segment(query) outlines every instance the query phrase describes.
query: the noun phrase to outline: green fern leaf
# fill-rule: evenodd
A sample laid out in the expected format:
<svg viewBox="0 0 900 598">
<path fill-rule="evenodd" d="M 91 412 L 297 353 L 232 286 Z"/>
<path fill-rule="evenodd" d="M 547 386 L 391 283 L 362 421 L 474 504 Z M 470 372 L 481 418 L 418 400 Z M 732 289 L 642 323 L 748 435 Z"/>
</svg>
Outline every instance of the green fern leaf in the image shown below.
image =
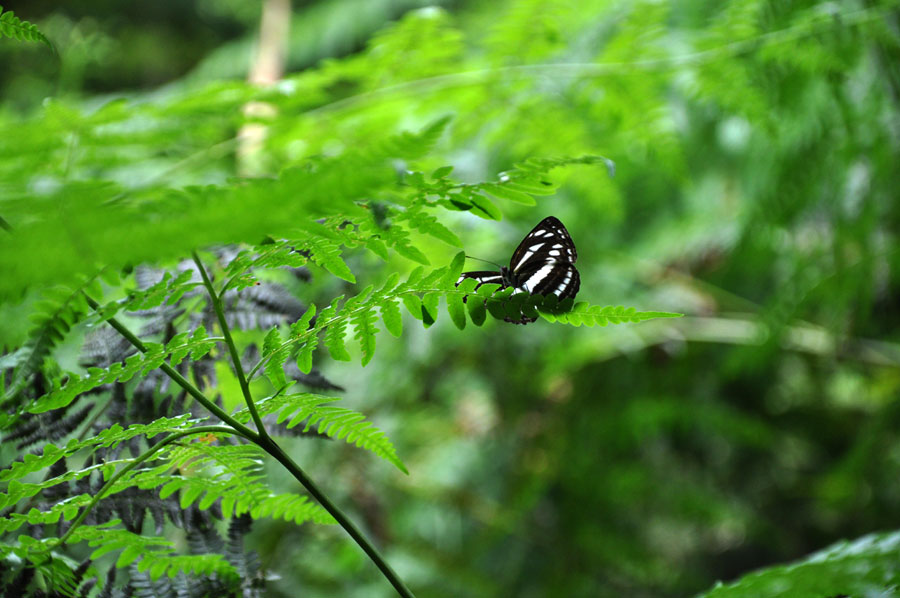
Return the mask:
<svg viewBox="0 0 900 598">
<path fill-rule="evenodd" d="M 12 11 L 8 11 L 4 12 L 2 6 L 0 6 L 0 34 L 7 37 L 22 41 L 34 41 L 43 43 L 55 53 L 55 49 L 51 42 L 42 34 L 36 26 L 29 22 L 20 20 Z"/>
<path fill-rule="evenodd" d="M 399 226 L 395 225 L 388 228 L 384 233 L 384 237 L 390 247 L 391 247 L 401 256 L 423 265 L 429 265 L 430 263 L 426 256 L 409 241 L 409 233 Z"/>
<path fill-rule="evenodd" d="M 466 325 L 466 309 L 463 300 L 463 296 L 458 294 L 448 294 L 446 297 L 448 312 L 454 324 L 460 330 L 464 329 Z M 475 304 L 477 301 L 473 301 Z"/>
<path fill-rule="evenodd" d="M 378 149 L 384 156 L 411 160 L 419 159 L 428 153 L 435 145 L 450 121 L 451 117 L 447 116 L 435 121 L 416 134 L 405 132 L 390 138 L 381 144 Z"/>
<path fill-rule="evenodd" d="M 251 516 L 255 519 L 266 517 L 285 520 L 299 525 L 307 521 L 324 525 L 337 524 L 333 517 L 319 505 L 310 501 L 306 496 L 295 494 L 268 495 L 258 502 L 250 511 Z"/>
<path fill-rule="evenodd" d="M 452 289 L 456 288 L 456 284 L 459 280 L 461 274 L 465 264 L 466 255 L 464 251 L 461 251 L 456 254 L 448 267 L 446 274 L 442 277 L 441 288 Z"/>
<path fill-rule="evenodd" d="M 422 298 L 422 320 L 426 328 L 435 323 L 438 315 L 438 308 L 440 296 L 439 293 L 431 292 L 425 294 Z"/>
<path fill-rule="evenodd" d="M 317 264 L 323 267 L 336 276 L 351 283 L 355 283 L 356 279 L 352 272 L 342 258 L 338 244 L 330 240 L 320 237 L 316 238 L 311 238 L 306 241 L 306 245 L 311 254 L 311 259 Z"/>
<path fill-rule="evenodd" d="M 36 508 L 32 508 L 26 513 L 11 512 L 6 517 L 0 517 L 0 533 L 6 533 L 17 530 L 24 525 L 45 525 L 59 523 L 60 520 L 71 521 L 77 516 L 79 510 L 92 502 L 92 496 L 88 493 L 69 497 L 55 504 L 48 511 L 41 511 Z"/>
<path fill-rule="evenodd" d="M 413 317 L 421 321 L 423 320 L 423 306 L 421 298 L 419 296 L 412 294 L 404 294 L 400 297 L 409 312 Z"/>
<path fill-rule="evenodd" d="M 408 222 L 414 229 L 423 234 L 431 236 L 456 247 L 461 247 L 462 243 L 456 234 L 442 224 L 432 215 L 422 211 L 423 204 L 417 204 L 404 211 L 395 213 L 399 220 Z"/>
<path fill-rule="evenodd" d="M 408 474 L 407 470 L 396 454 L 394 447 L 385 434 L 373 426 L 371 422 L 365 421 L 365 416 L 347 409 L 335 407 L 321 407 L 309 414 L 304 430 L 307 431 L 315 425 L 320 432 L 337 439 L 342 439 L 349 443 L 368 450 L 390 462 L 403 472 Z M 292 422 L 297 420 L 296 415 Z"/>
<path fill-rule="evenodd" d="M 324 338 L 325 345 L 333 359 L 340 361 L 351 361 L 352 359 L 346 348 L 344 338 L 346 335 L 346 328 L 347 324 L 346 320 L 340 319 L 329 325 Z"/>
<path fill-rule="evenodd" d="M 477 326 L 482 326 L 486 319 L 486 306 L 484 301 L 477 298 L 469 298 L 466 304 L 470 319 Z"/>
<path fill-rule="evenodd" d="M 432 179 L 437 180 L 446 177 L 451 174 L 454 169 L 455 168 L 449 165 L 435 169 L 430 175 Z"/>
<path fill-rule="evenodd" d="M 12 463 L 9 468 L 0 470 L 0 481 L 9 481 L 23 478 L 29 474 L 44 470 L 63 458 L 70 457 L 82 449 L 97 446 L 112 448 L 123 442 L 142 435 L 150 438 L 162 433 L 187 430 L 199 421 L 192 420 L 190 413 L 172 418 L 161 418 L 149 424 L 135 424 L 125 429 L 116 424 L 83 441 L 72 440 L 63 447 L 58 447 L 51 443 L 44 446 L 41 454 L 37 455 L 29 453 L 23 456 L 23 460 Z M 65 481 L 76 479 L 79 474 L 88 470 L 71 470 L 61 476 L 33 485 L 37 491 Z M 90 470 L 95 471 L 97 466 Z M 0 504 L 4 499 L 0 498 Z"/>
<path fill-rule="evenodd" d="M 659 318 L 676 318 L 684 316 L 678 313 L 653 311 L 641 312 L 633 308 L 628 308 L 621 306 L 592 306 L 585 302 L 580 302 L 567 309 L 565 307 L 549 305 L 538 301 L 535 305 L 540 316 L 549 321 L 556 321 L 576 326 L 606 326 L 610 324 L 637 323 Z"/>
<path fill-rule="evenodd" d="M 536 205 L 536 200 L 529 194 L 501 184 L 496 184 L 491 183 L 483 184 L 481 188 L 498 198 L 503 199 L 530 206 Z"/>
<path fill-rule="evenodd" d="M 386 330 L 393 336 L 399 338 L 402 334 L 402 318 L 399 306 L 396 300 L 388 298 L 382 301 L 379 307 Z"/>
<path fill-rule="evenodd" d="M 282 347 L 282 338 L 277 326 L 274 326 L 267 334 L 264 340 L 262 353 L 262 357 L 266 359 L 264 367 L 265 374 L 275 388 L 281 388 L 286 385 L 286 377 L 283 366 L 288 357 L 288 353 L 287 349 Z"/>
<path fill-rule="evenodd" d="M 160 305 L 168 299 L 168 304 L 173 304 L 188 290 L 200 284 L 191 282 L 193 270 L 184 270 L 174 277 L 167 270 L 160 281 L 144 290 L 136 291 L 131 291 L 126 299 L 115 304 L 115 309 L 105 308 L 104 317 L 112 317 L 118 309 L 124 309 L 130 311 L 146 310 Z"/>
<path fill-rule="evenodd" d="M 502 219 L 502 214 L 498 208 L 486 197 L 477 193 L 470 193 L 467 197 L 470 203 L 472 213 L 483 218 L 498 221 Z"/>
<path fill-rule="evenodd" d="M 362 354 L 362 366 L 367 365 L 374 355 L 376 343 L 376 334 L 378 330 L 375 325 L 376 323 L 376 315 L 372 309 L 365 309 L 352 316 L 355 332 L 355 338 L 359 341 Z"/>
<path fill-rule="evenodd" d="M 374 427 L 362 414 L 345 408 L 335 407 L 328 405 L 340 399 L 306 393 L 299 394 L 275 395 L 257 402 L 257 411 L 263 416 L 278 412 L 277 423 L 288 421 L 287 426 L 290 429 L 305 422 L 304 431 L 308 431 L 314 427 L 320 432 L 334 438 L 339 439 L 367 450 L 388 461 L 405 473 L 409 473 L 398 457 L 392 443 L 383 432 Z M 233 416 L 241 422 L 249 421 L 249 413 L 245 408 Z"/>
<path fill-rule="evenodd" d="M 137 567 L 141 571 L 149 571 L 158 578 L 164 574 L 173 577 L 179 573 L 218 575 L 236 580 L 238 572 L 219 554 L 193 555 L 174 555 L 174 543 L 164 538 L 135 534 L 126 530 L 115 527 L 120 521 L 114 520 L 100 525 L 82 525 L 75 529 L 69 540 L 72 543 L 86 541 L 90 547 L 96 547 L 89 558 L 96 559 L 110 552 L 121 551 L 116 561 L 116 568 L 126 567 L 138 561 Z"/>
<path fill-rule="evenodd" d="M 312 370 L 313 358 L 313 354 L 318 344 L 318 337 L 315 335 L 310 335 L 305 344 L 301 348 L 297 356 L 296 363 L 300 371 L 305 374 L 309 374 Z"/>
<path fill-rule="evenodd" d="M 234 566 L 226 560 L 223 555 L 215 553 L 195 555 L 179 555 L 173 554 L 157 555 L 151 552 L 149 556 L 142 555 L 137 564 L 137 571 L 142 572 L 147 572 L 153 581 L 165 575 L 170 578 L 174 578 L 180 574 L 209 577 L 214 576 L 229 580 L 240 580 L 240 574 Z"/>
<path fill-rule="evenodd" d="M 305 334 L 317 312 L 317 309 L 314 303 L 311 303 L 300 319 L 298 319 L 295 323 L 291 325 L 291 337 L 299 337 Z"/>
<path fill-rule="evenodd" d="M 292 338 L 299 338 L 303 337 L 305 341 L 299 350 L 296 360 L 297 365 L 301 372 L 308 374 L 312 368 L 312 361 L 313 353 L 318 344 L 318 338 L 314 331 L 312 334 L 306 334 L 309 328 L 311 322 L 316 313 L 316 306 L 311 303 L 300 319 L 291 326 L 291 334 Z"/>
</svg>

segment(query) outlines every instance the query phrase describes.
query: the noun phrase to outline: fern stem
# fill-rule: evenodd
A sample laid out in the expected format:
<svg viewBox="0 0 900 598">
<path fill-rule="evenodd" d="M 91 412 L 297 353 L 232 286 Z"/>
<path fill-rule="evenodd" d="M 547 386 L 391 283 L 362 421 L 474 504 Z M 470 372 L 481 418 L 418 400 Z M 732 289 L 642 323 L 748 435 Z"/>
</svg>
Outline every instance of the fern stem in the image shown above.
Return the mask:
<svg viewBox="0 0 900 598">
<path fill-rule="evenodd" d="M 268 453 L 277 459 L 334 518 L 338 523 L 364 551 L 393 586 L 400 596 L 407 598 L 414 598 L 414 595 L 377 549 L 349 517 L 321 491 L 312 479 L 285 453 L 281 447 L 270 438 L 260 438 L 257 443 Z"/>
<path fill-rule="evenodd" d="M 54 547 L 59 548 L 66 544 L 72 534 L 109 490 L 127 473 L 151 458 L 156 452 L 175 441 L 189 435 L 208 433 L 221 433 L 234 434 L 244 436 L 240 432 L 225 426 L 201 426 L 191 429 L 173 433 L 154 445 L 115 473 L 94 496 L 90 503 L 86 506 Z"/>
<path fill-rule="evenodd" d="M 269 437 L 252 397 L 247 377 L 245 376 L 238 352 L 226 320 L 220 295 L 215 291 L 210 278 L 195 250 L 191 255 L 202 277 L 203 283 L 209 295 L 233 363 L 234 370 L 238 379 L 241 390 L 249 412 L 260 436 Z"/>
<path fill-rule="evenodd" d="M 239 422 L 208 398 L 195 386 L 167 363 L 163 362 L 160 366 L 161 370 L 171 378 L 209 411 L 233 429 L 235 433 L 255 442 L 259 438 L 259 434 Z M 146 353 L 147 349 L 141 340 L 119 321 L 114 318 L 110 318 L 106 321 L 120 334 L 141 352 Z M 86 300 L 91 307 L 96 310 L 100 308 L 99 303 L 85 293 Z"/>
</svg>

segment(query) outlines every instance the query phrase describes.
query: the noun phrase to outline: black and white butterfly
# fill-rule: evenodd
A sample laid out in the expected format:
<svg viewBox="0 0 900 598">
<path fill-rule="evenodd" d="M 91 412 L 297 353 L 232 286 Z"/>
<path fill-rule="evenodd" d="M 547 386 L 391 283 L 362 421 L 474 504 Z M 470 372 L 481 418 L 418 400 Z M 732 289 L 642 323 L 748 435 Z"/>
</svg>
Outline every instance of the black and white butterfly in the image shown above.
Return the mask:
<svg viewBox="0 0 900 598">
<path fill-rule="evenodd" d="M 508 268 L 501 266 L 500 271 L 474 271 L 462 273 L 456 285 L 460 284 L 465 278 L 472 278 L 480 281 L 476 288 L 482 284 L 495 283 L 502 285 L 502 288 L 513 287 L 516 291 L 539 295 L 554 295 L 561 301 L 568 298 L 574 298 L 580 287 L 580 276 L 574 265 L 577 258 L 577 253 L 573 240 L 561 221 L 551 215 L 538 223 L 533 230 L 526 235 L 513 254 Z M 523 315 L 521 319 L 506 319 L 515 323 L 526 323 L 533 322 L 537 319 Z"/>
</svg>

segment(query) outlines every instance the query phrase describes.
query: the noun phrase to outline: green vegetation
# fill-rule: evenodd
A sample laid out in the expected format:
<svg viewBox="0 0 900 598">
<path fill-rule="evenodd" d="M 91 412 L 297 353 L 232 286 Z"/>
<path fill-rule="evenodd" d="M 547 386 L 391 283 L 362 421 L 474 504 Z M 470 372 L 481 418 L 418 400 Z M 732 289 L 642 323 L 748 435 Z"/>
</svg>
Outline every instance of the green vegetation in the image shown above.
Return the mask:
<svg viewBox="0 0 900 598">
<path fill-rule="evenodd" d="M 900 596 L 900 267 L 897 174 L 900 161 L 900 7 L 893 1 L 676 3 L 527 0 L 425 4 L 410 0 L 296 2 L 287 24 L 285 75 L 271 84 L 245 83 L 260 33 L 258 5 L 227 0 L 118 6 L 76 0 L 63 7 L 38 1 L 0 12 L 0 351 L 0 594 L 12 596 L 709 596 Z M 466 255 L 504 263 L 524 234 L 548 214 L 563 220 L 578 247 L 579 295 L 563 302 L 457 279 L 462 271 L 482 269 Z M 538 319 L 525 327 L 505 323 L 526 316 Z"/>
</svg>

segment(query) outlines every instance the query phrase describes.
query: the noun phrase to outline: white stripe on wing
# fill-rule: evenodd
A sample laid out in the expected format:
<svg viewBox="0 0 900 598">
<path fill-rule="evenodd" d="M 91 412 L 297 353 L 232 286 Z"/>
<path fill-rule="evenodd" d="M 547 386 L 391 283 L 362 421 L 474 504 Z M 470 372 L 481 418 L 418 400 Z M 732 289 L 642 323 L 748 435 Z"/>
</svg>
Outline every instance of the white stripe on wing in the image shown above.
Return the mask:
<svg viewBox="0 0 900 598">
<path fill-rule="evenodd" d="M 549 263 L 543 266 L 522 283 L 522 288 L 528 292 L 532 292 L 545 278 L 551 274 L 555 267 L 555 263 Z"/>
</svg>

